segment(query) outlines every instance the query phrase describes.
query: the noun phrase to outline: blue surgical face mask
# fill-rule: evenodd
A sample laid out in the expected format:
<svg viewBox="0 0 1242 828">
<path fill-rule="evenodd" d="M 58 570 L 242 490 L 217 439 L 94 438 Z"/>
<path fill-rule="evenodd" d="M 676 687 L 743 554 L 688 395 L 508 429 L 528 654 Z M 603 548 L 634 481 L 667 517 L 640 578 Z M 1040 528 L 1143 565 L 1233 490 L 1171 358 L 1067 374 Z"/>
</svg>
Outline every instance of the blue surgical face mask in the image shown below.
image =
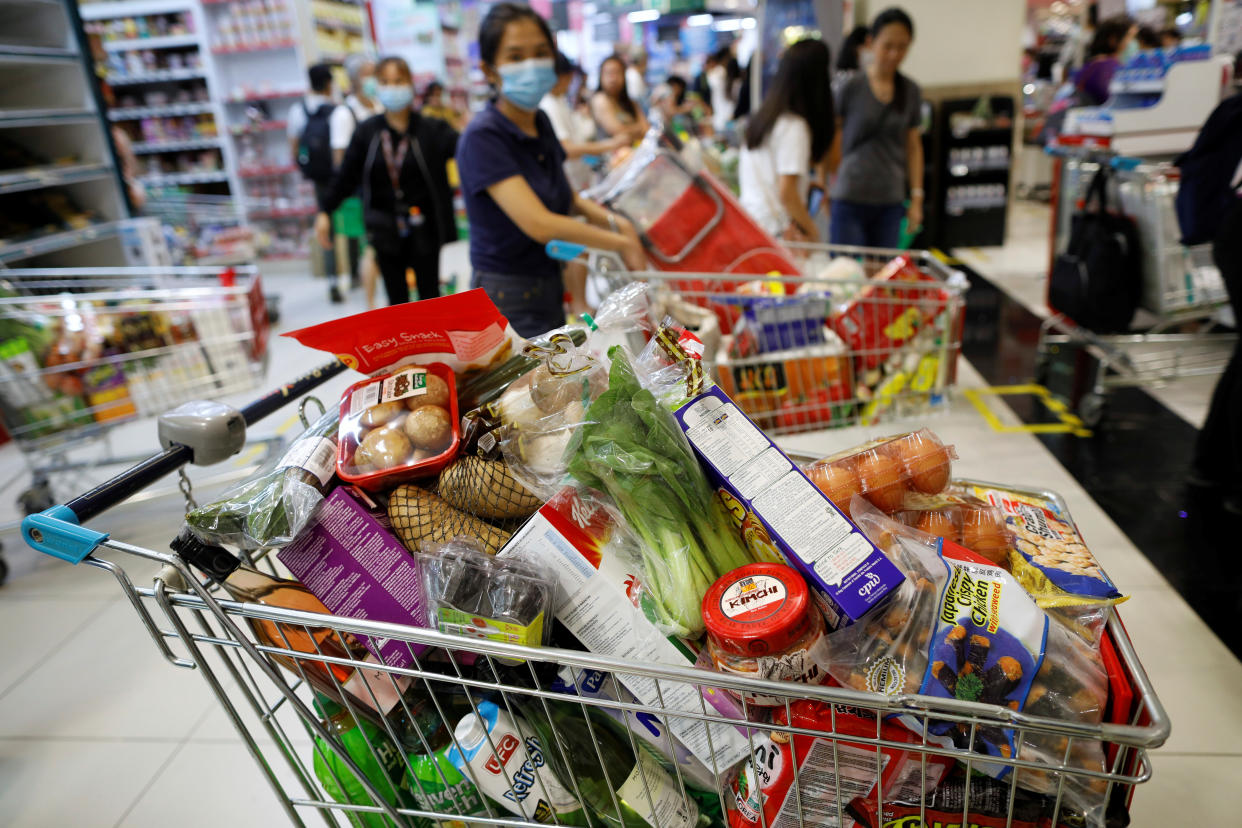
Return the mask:
<svg viewBox="0 0 1242 828">
<path fill-rule="evenodd" d="M 409 84 L 392 85 L 378 84 L 375 97 L 387 111 L 398 111 L 409 107 L 413 99 L 413 87 Z"/>
<path fill-rule="evenodd" d="M 519 108 L 530 111 L 537 109 L 541 100 L 555 85 L 557 81 L 553 60 L 549 58 L 532 58 L 524 61 L 502 65 L 497 69 L 501 79 L 500 94 Z"/>
<path fill-rule="evenodd" d="M 364 96 L 370 99 L 376 99 L 378 94 L 378 82 L 374 75 L 363 79 L 361 83 L 361 91 Z"/>
</svg>

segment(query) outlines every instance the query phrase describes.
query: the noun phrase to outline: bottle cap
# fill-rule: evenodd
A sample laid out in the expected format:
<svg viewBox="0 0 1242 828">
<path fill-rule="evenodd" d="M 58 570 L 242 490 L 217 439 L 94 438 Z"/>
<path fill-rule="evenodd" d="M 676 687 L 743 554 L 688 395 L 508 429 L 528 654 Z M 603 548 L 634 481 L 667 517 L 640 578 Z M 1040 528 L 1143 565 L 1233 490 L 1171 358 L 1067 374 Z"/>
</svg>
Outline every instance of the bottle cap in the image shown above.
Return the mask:
<svg viewBox="0 0 1242 828">
<path fill-rule="evenodd" d="M 181 532 L 170 544 L 170 548 L 190 564 L 218 581 L 223 581 L 241 565 L 241 560 L 223 548 L 205 543 L 199 539 L 186 527 Z"/>
</svg>

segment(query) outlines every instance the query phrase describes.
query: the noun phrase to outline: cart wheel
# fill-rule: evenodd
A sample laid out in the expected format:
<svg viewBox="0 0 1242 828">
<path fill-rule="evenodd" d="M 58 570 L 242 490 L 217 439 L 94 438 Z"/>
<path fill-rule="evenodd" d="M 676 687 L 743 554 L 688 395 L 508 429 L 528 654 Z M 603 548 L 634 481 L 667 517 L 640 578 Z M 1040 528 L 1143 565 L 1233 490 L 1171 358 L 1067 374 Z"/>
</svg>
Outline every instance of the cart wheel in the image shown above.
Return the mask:
<svg viewBox="0 0 1242 828">
<path fill-rule="evenodd" d="M 51 491 L 50 482 L 47 478 L 36 478 L 32 483 L 31 487 L 22 492 L 17 501 L 19 506 L 26 515 L 36 514 L 44 511 L 55 505 L 55 499 Z"/>
<path fill-rule="evenodd" d="M 1093 429 L 1099 426 L 1106 416 L 1107 410 L 1107 400 L 1104 395 L 1094 392 L 1089 392 L 1081 398 L 1078 408 L 1079 416 L 1087 427 Z"/>
<path fill-rule="evenodd" d="M 270 325 L 277 325 L 280 320 L 280 299 L 279 295 L 273 294 L 265 294 L 264 297 L 268 319 Z"/>
</svg>

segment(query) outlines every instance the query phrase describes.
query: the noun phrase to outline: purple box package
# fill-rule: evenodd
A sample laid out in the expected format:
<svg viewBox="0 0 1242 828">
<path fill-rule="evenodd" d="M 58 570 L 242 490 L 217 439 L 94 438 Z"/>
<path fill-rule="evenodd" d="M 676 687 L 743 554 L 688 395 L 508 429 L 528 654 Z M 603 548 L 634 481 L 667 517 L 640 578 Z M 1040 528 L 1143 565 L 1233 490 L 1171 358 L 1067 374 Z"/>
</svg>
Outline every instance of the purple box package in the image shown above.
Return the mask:
<svg viewBox="0 0 1242 828">
<path fill-rule="evenodd" d="M 322 504 L 313 523 L 291 543 L 278 553 L 278 558 L 332 613 L 355 619 L 364 619 L 426 627 L 426 602 L 417 563 L 371 511 L 367 495 L 350 487 L 342 486 L 333 491 Z M 378 648 L 368 637 L 359 635 L 359 640 L 388 666 L 409 667 L 414 665 L 410 650 L 420 656 L 429 647 L 400 641 L 383 641 Z"/>
<path fill-rule="evenodd" d="M 902 584 L 905 576 L 798 468 L 719 388 L 713 388 L 681 407 L 675 415 L 701 462 L 710 483 L 728 494 L 762 523 L 772 544 L 790 565 L 803 573 L 831 628 L 848 627 Z"/>
</svg>

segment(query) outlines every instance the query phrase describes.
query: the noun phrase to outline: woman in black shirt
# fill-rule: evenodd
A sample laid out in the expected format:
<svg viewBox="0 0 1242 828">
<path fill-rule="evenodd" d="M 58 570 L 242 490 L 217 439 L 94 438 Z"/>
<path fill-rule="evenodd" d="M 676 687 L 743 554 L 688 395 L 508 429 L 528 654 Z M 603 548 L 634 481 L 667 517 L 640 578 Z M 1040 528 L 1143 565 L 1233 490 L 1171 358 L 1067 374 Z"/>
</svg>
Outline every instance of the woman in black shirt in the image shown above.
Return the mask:
<svg viewBox="0 0 1242 828">
<path fill-rule="evenodd" d="M 330 216 L 342 201 L 360 190 L 368 241 L 373 246 L 390 304 L 409 302 L 406 268 L 414 269 L 420 300 L 439 296 L 439 256 L 442 245 L 457 238 L 446 165 L 456 152 L 458 133 L 441 120 L 420 115 L 411 108 L 413 96 L 412 76 L 406 61 L 391 56 L 380 61 L 375 72 L 378 82 L 377 98 L 386 111 L 357 125 L 339 170 L 320 201 L 315 231 L 321 245 L 330 245 Z"/>
</svg>

